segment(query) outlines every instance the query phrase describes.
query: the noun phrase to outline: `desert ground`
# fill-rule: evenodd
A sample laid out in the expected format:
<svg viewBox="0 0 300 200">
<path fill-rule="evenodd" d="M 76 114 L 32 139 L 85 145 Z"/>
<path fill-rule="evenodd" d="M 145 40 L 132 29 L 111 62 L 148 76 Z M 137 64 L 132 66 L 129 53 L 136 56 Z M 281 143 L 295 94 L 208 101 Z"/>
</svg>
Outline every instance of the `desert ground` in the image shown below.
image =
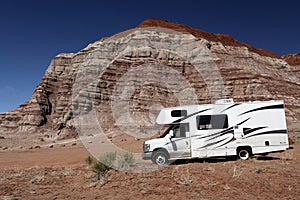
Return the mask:
<svg viewBox="0 0 300 200">
<path fill-rule="evenodd" d="M 256 156 L 249 160 L 244 161 L 232 159 L 214 159 L 194 160 L 190 162 L 178 162 L 165 167 L 156 168 L 156 170 L 143 170 L 136 172 L 111 169 L 99 180 L 95 176 L 92 166 L 86 162 L 87 157 L 91 155 L 82 143 L 71 141 L 63 145 L 27 148 L 1 148 L 0 153 L 0 199 L 149 199 L 153 200 L 160 199 L 253 199 L 299 199 L 300 193 L 300 141 L 296 141 L 292 146 L 295 147 L 282 153 L 276 153 L 265 156 Z M 146 165 L 151 168 L 152 164 L 150 162 Z M 141 141 L 136 141 L 140 146 Z"/>
</svg>

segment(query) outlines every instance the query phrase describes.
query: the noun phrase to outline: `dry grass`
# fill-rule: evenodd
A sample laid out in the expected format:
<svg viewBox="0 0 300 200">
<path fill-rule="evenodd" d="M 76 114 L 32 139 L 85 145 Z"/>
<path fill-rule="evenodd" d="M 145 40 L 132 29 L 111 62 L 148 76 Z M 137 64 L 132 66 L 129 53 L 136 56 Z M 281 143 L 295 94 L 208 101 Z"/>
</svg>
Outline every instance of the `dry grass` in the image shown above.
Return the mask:
<svg viewBox="0 0 300 200">
<path fill-rule="evenodd" d="M 62 174 L 65 176 L 71 176 L 75 175 L 75 171 L 74 171 L 73 167 L 69 166 L 70 167 L 64 167 L 64 171 L 63 169 Z"/>
<path fill-rule="evenodd" d="M 207 166 L 208 167 L 204 167 L 203 170 L 204 171 L 209 172 L 213 172 L 211 173 L 215 172 L 215 169 L 213 167 Z"/>
<path fill-rule="evenodd" d="M 36 184 L 44 182 L 46 179 L 45 174 L 43 173 L 38 173 L 40 174 L 36 174 L 31 180 L 31 184 L 32 183 Z"/>
<path fill-rule="evenodd" d="M 0 170 L 0 181 L 10 180 L 15 178 L 22 177 L 25 173 L 23 169 L 19 168 L 13 168 L 15 169 L 10 170 L 12 169 L 4 169 Z"/>
<path fill-rule="evenodd" d="M 234 166 L 233 169 L 233 173 L 232 177 L 235 178 L 237 178 L 238 179 L 241 175 L 243 171 L 242 171 L 241 167 Z"/>
<path fill-rule="evenodd" d="M 272 187 L 273 184 L 270 178 L 269 179 L 261 181 L 260 184 L 261 187 L 268 187 L 266 188 L 271 187 Z"/>
<path fill-rule="evenodd" d="M 224 190 L 230 190 L 232 188 L 227 184 L 226 183 L 223 187 Z"/>
<path fill-rule="evenodd" d="M 264 167 L 263 167 L 259 167 L 257 168 L 252 172 L 257 173 L 261 173 L 266 170 L 265 169 Z"/>
<path fill-rule="evenodd" d="M 178 166 L 176 167 L 172 170 L 171 177 L 174 178 L 175 181 L 179 184 L 188 186 L 193 184 L 194 182 L 194 180 L 190 173 L 188 168 L 186 169 L 182 169 Z"/>
<path fill-rule="evenodd" d="M 12 195 L 8 195 L 10 196 L 3 196 L 1 197 L 0 195 L 1 200 L 17 200 L 17 198 L 16 198 Z"/>
<path fill-rule="evenodd" d="M 218 185 L 218 182 L 214 181 L 213 179 L 209 178 L 206 177 L 205 184 L 208 186 L 214 186 Z"/>
<path fill-rule="evenodd" d="M 31 178 L 30 182 L 36 184 L 38 184 L 44 182 L 46 179 L 45 172 L 46 174 L 45 169 L 46 168 L 37 167 L 32 168 L 35 170 L 31 172 L 33 173 L 28 173 L 28 178 L 31 177 Z"/>
<path fill-rule="evenodd" d="M 295 154 L 294 156 L 295 152 L 295 149 L 291 149 L 287 150 L 281 153 L 280 155 L 280 159 L 285 160 L 291 160 L 295 159 Z"/>
</svg>

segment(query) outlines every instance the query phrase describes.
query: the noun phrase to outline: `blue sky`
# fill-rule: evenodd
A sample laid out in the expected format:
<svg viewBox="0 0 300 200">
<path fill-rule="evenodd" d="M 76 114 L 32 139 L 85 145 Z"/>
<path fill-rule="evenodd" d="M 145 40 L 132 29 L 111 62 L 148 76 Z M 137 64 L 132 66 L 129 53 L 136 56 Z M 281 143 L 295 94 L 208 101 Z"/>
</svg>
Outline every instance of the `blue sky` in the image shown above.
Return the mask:
<svg viewBox="0 0 300 200">
<path fill-rule="evenodd" d="M 255 0 L 249 1 L 235 0 L 225 1 L 179 0 L 168 1 L 162 0 L 142 1 L 132 0 L 120 1 L 112 0 L 108 1 L 84 0 L 80 1 L 60 0 L 34 0 L 20 1 L 14 0 L 0 2 L 0 112 L 7 111 L 15 108 L 22 103 L 30 99 L 32 93 L 42 78 L 52 58 L 60 52 L 77 52 L 90 43 L 104 37 L 110 36 L 136 26 L 145 19 L 150 18 L 164 19 L 180 23 L 212 33 L 221 33 L 228 34 L 240 41 L 256 47 L 265 49 L 280 55 L 300 52 L 300 28 L 299 24 L 300 18 L 299 6 L 300 2 L 295 0 L 275 1 L 261 1 Z"/>
</svg>

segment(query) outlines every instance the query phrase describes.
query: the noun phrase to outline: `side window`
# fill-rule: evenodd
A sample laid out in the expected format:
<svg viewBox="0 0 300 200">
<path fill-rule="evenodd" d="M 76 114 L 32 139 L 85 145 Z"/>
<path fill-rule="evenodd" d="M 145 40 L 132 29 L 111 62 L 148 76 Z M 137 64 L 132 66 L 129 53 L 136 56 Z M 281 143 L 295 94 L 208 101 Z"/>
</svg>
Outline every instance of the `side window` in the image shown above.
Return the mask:
<svg viewBox="0 0 300 200">
<path fill-rule="evenodd" d="M 174 138 L 179 138 L 181 134 L 180 133 L 180 127 L 178 126 L 176 126 L 173 128 Z"/>
<path fill-rule="evenodd" d="M 197 116 L 196 120 L 197 120 L 198 131 L 199 130 L 218 129 L 220 129 L 228 128 L 228 119 L 227 115 L 221 114 L 223 115 L 203 115 Z"/>
<path fill-rule="evenodd" d="M 189 125 L 187 124 L 182 124 L 174 126 L 173 130 L 174 134 L 174 138 L 179 138 L 186 137 L 186 132 L 189 132 Z"/>
</svg>

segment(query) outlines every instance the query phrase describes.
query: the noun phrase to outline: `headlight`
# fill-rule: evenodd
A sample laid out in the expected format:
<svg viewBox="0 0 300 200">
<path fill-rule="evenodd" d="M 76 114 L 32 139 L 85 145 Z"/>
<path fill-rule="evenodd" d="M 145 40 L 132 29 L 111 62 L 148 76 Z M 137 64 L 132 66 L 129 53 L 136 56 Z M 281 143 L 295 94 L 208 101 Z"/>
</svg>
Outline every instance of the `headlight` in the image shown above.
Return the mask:
<svg viewBox="0 0 300 200">
<path fill-rule="evenodd" d="M 145 144 L 144 142 L 143 148 L 144 152 L 146 152 L 150 150 L 150 144 Z"/>
</svg>

